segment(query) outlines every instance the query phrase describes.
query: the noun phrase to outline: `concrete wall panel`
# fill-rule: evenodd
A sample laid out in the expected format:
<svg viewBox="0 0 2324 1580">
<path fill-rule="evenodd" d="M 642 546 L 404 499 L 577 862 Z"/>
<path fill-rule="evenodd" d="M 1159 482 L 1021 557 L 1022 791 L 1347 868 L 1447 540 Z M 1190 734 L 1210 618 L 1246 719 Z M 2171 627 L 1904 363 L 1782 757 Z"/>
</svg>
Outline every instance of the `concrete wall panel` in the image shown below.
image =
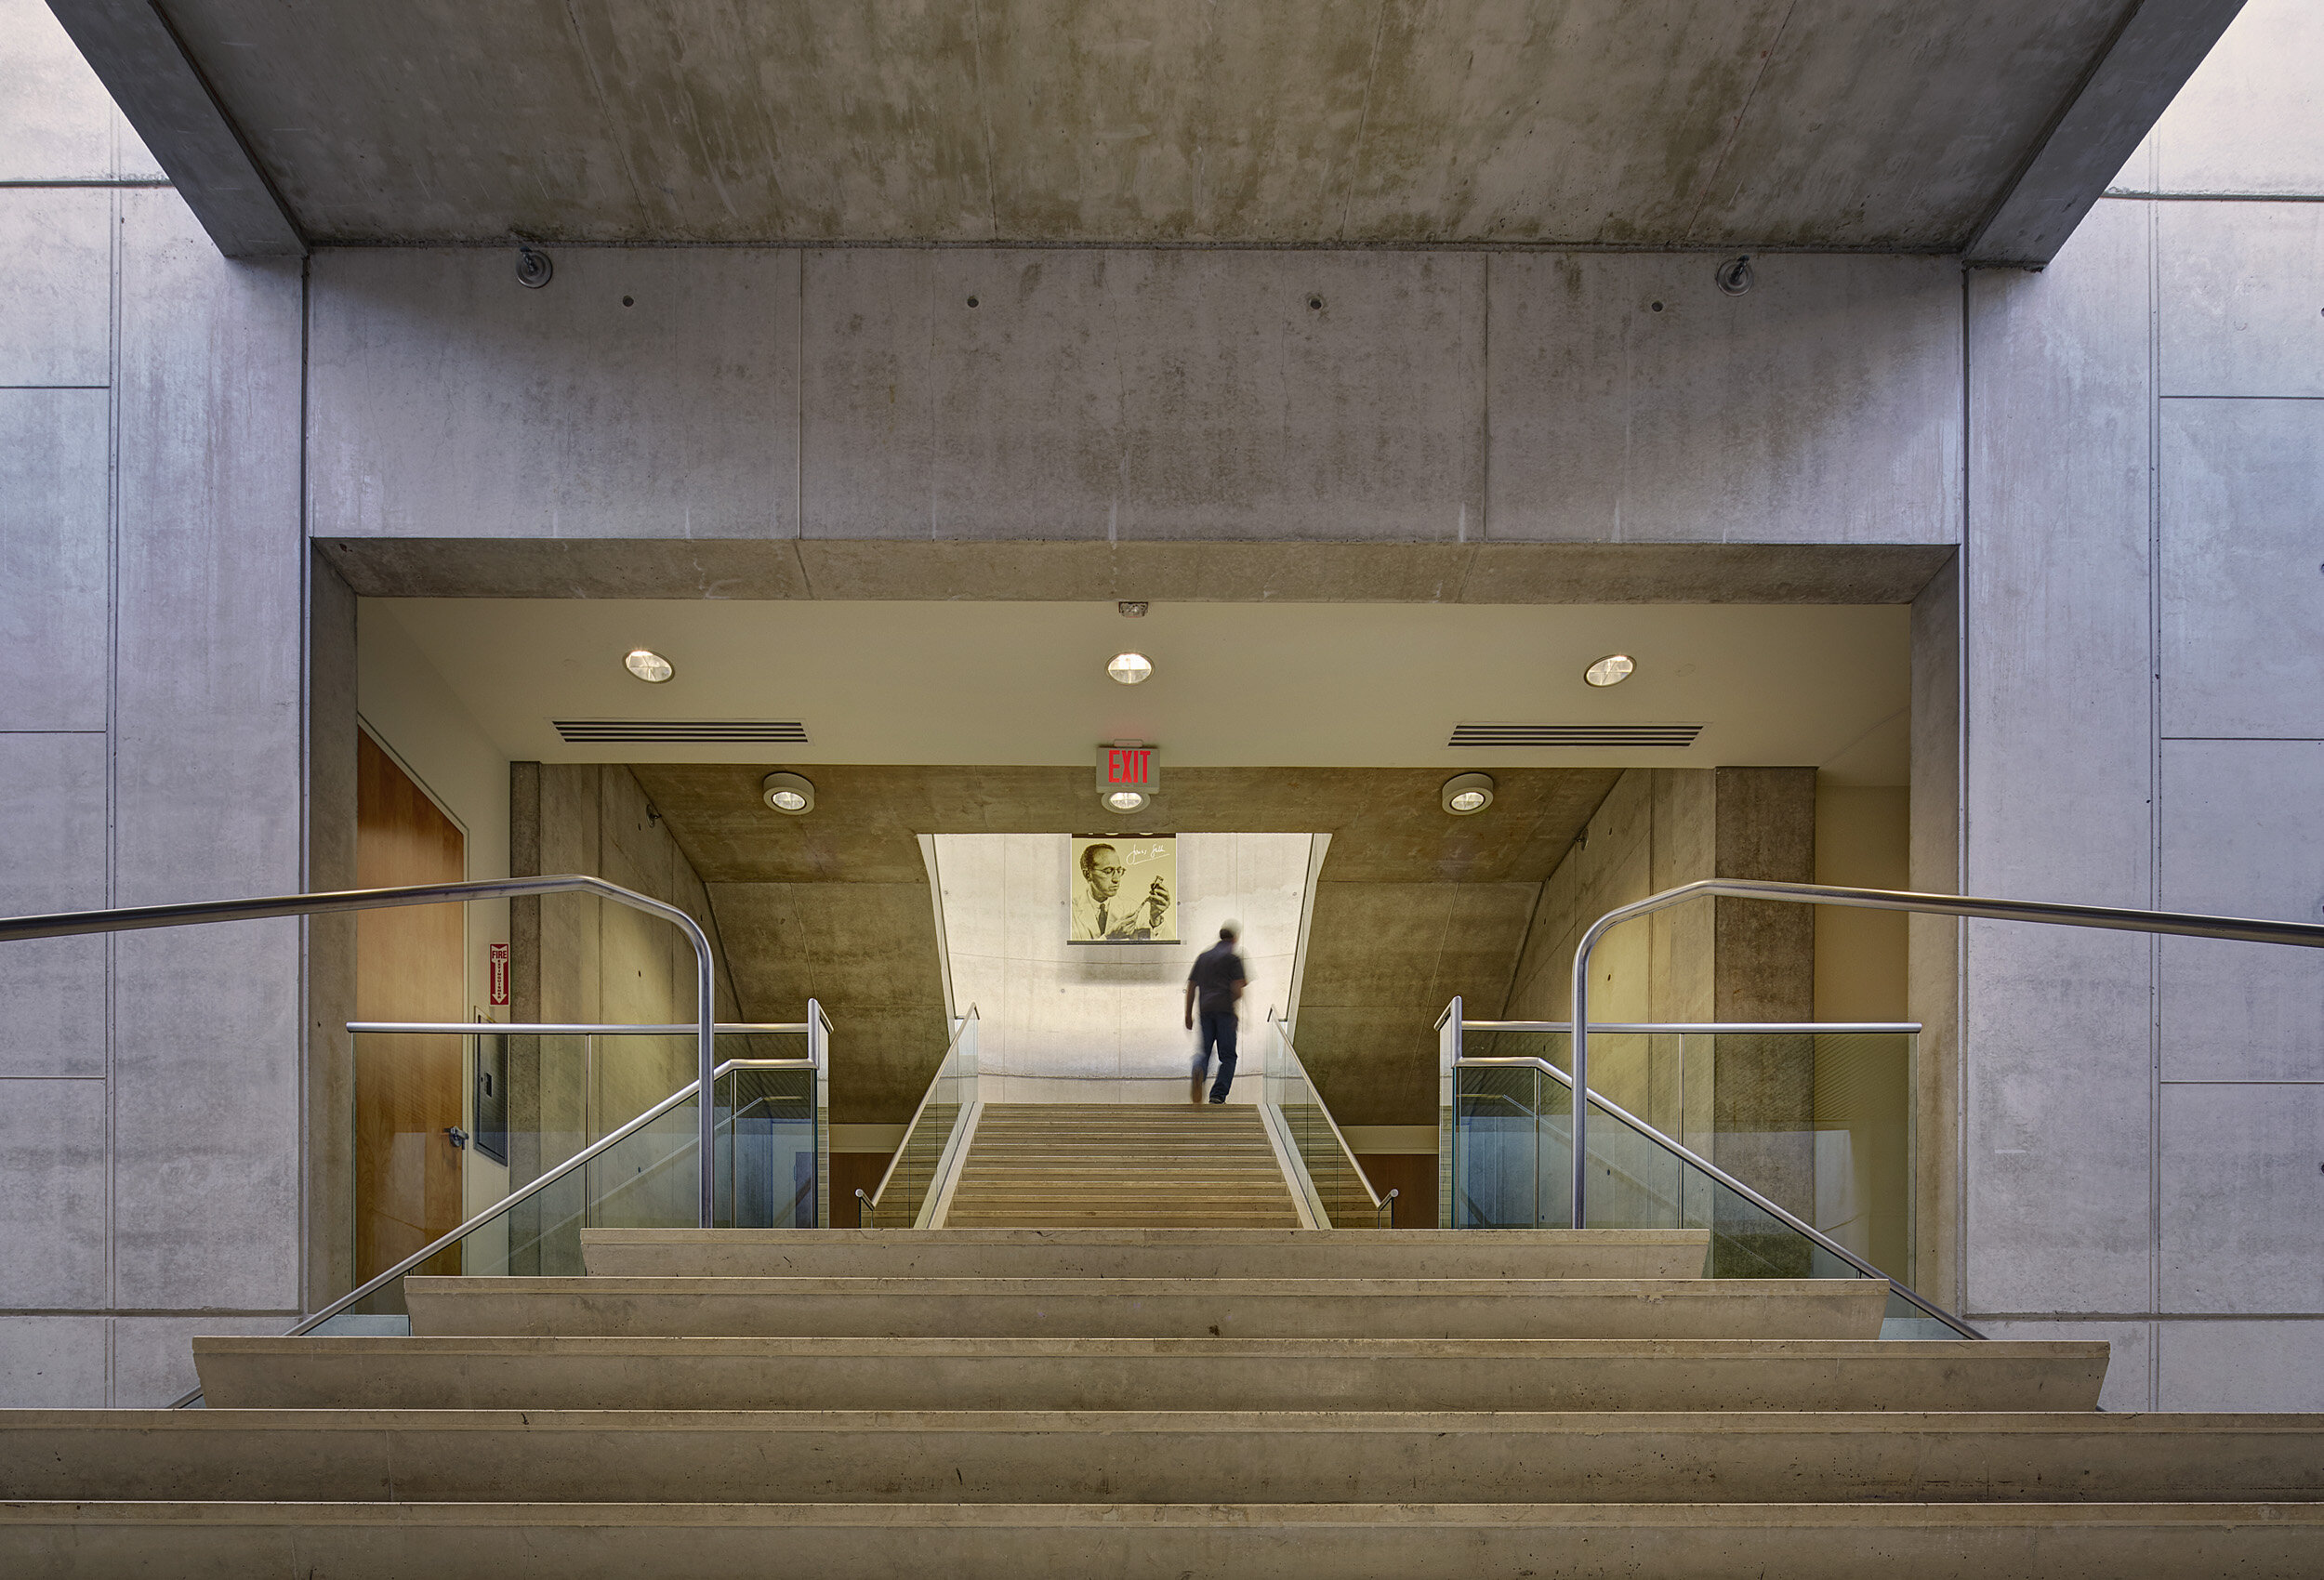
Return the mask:
<svg viewBox="0 0 2324 1580">
<path fill-rule="evenodd" d="M 1477 532 L 1484 494 L 1483 261 L 1471 257 L 1154 251 L 1019 252 L 1001 249 L 810 259 L 804 313 L 806 534 L 1062 539 L 1330 538 L 1455 541 Z"/>
<path fill-rule="evenodd" d="M 94 1408 L 107 1404 L 108 1319 L 100 1316 L 0 1316 L 0 1408 Z"/>
<path fill-rule="evenodd" d="M 2324 1321 L 2180 1321 L 2157 1323 L 2158 1397 L 2153 1407 L 2165 1410 L 2291 1412 L 2324 1412 Z"/>
<path fill-rule="evenodd" d="M 2149 955 L 2145 940 L 2001 924 L 1972 923 L 1964 957 L 1970 986 L 1964 1040 L 1971 1055 L 1967 1095 L 1966 1302 L 1972 1311 L 2040 1312 L 2145 1310 L 2148 1298 L 2150 1086 Z"/>
<path fill-rule="evenodd" d="M 102 906 L 107 893 L 106 742 L 101 733 L 0 734 L 0 913 L 22 915 Z M 98 937 L 25 941 L 0 946 L 0 1001 L 8 1007 L 0 1023 L 0 1076 L 101 1076 L 105 1073 L 107 943 Z"/>
<path fill-rule="evenodd" d="M 1752 291 L 1728 297 L 1713 283 L 1714 259 L 1701 255 L 1496 255 L 1491 261 L 1489 390 L 1492 433 L 1489 533 L 1495 539 L 1637 542 L 1956 543 L 1961 525 L 1961 298 L 1957 268 L 1942 259 L 1798 256 L 1761 257 Z"/>
<path fill-rule="evenodd" d="M 9 1183 L 0 1193 L 0 1310 L 101 1309 L 107 1302 L 106 1085 L 101 1081 L 15 1079 L 0 1083 L 0 1178 Z"/>
<path fill-rule="evenodd" d="M 2162 1097 L 2160 1169 L 2160 1309 L 2168 1313 L 2324 1314 L 2324 1085 L 2236 1084 L 2165 1085 Z"/>
<path fill-rule="evenodd" d="M 2312 397 L 2324 394 L 2324 315 L 2317 295 L 2314 261 L 2324 248 L 2324 209 L 2311 203 L 2173 203 L 2155 205 L 2162 393 L 2167 396 Z"/>
<path fill-rule="evenodd" d="M 2170 909 L 2313 922 L 2324 917 L 2324 842 L 2316 833 L 2316 808 L 2324 802 L 2324 741 L 2168 741 L 2161 751 L 2161 904 Z M 2324 952 L 2208 940 L 2161 939 L 2160 1011 L 2164 1079 L 2324 1080 L 2324 1047 L 2317 1036 L 2324 1020 Z"/>
<path fill-rule="evenodd" d="M 0 0 L 0 180 L 103 178 L 114 168 L 112 128 L 116 113 L 110 98 L 68 35 L 42 0 Z"/>
<path fill-rule="evenodd" d="M 162 902 L 295 889 L 303 874 L 300 651 L 304 618 L 297 486 L 301 323 L 298 267 L 224 261 L 173 192 L 125 196 L 115 783 L 116 903 Z M 114 942 L 116 1299 L 134 1308 L 295 1306 L 300 1262 L 298 935 L 295 923 L 274 922 L 122 939 Z"/>
<path fill-rule="evenodd" d="M 109 382 L 112 193 L 98 188 L 33 189 L 0 190 L 0 386 L 96 387 Z"/>
<path fill-rule="evenodd" d="M 2324 532 L 2317 523 L 2317 501 L 2324 496 L 2324 401 L 2192 400 L 2162 402 L 2160 552 L 2162 734 L 2187 737 L 2324 738 Z M 2324 229 L 2317 230 L 2317 256 L 2324 256 Z"/>
<path fill-rule="evenodd" d="M 107 721 L 110 544 L 110 399 L 102 389 L 0 389 L 0 649 L 37 659 L 37 668 L 0 697 L 0 731 L 104 731 Z"/>
<path fill-rule="evenodd" d="M 2324 50 L 2324 13 L 2309 0 L 2251 0 L 2172 102 L 2156 128 L 2160 190 L 2176 193 L 2233 192 L 2309 195 L 2324 194 L 2324 90 L 2311 66 Z"/>
<path fill-rule="evenodd" d="M 296 1317 L 285 1313 L 267 1316 L 122 1316 L 113 1322 L 113 1405 L 123 1408 L 165 1408 L 197 1386 L 191 1342 L 195 1336 L 278 1336 L 295 1324 Z"/>
<path fill-rule="evenodd" d="M 535 291 L 518 284 L 512 250 L 324 252 L 313 260 L 310 435 L 312 530 L 320 536 L 765 538 L 797 535 L 798 253 L 752 249 L 559 249 L 551 283 Z"/>
</svg>

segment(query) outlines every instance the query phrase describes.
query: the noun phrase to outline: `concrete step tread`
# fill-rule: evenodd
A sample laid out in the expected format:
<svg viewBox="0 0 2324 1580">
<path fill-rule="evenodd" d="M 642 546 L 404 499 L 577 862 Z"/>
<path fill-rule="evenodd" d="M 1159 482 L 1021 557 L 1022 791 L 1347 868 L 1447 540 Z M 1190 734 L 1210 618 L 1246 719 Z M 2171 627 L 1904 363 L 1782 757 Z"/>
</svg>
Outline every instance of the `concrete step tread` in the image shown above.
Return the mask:
<svg viewBox="0 0 2324 1580">
<path fill-rule="evenodd" d="M 1611 1244 L 1709 1244 L 1708 1230 L 1478 1230 L 1451 1237 L 1436 1229 L 1251 1231 L 1125 1230 L 1078 1231 L 957 1230 L 676 1229 L 591 1228 L 580 1231 L 582 1244 L 712 1244 L 827 1245 L 835 1242 L 994 1244 L 1247 1244 L 1265 1243 L 1306 1245 L 1331 1242 L 1360 1243 L 1367 1248 L 1393 1244 L 1437 1248 L 1453 1237 L 1462 1242 L 1509 1246 L 1561 1246 Z"/>
<path fill-rule="evenodd" d="M 626 1295 L 731 1297 L 810 1294 L 957 1297 L 979 1295 L 1086 1296 L 1119 1299 L 1203 1294 L 1381 1300 L 1451 1297 L 1532 1301 L 1557 1297 L 1741 1302 L 1800 1297 L 1851 1303 L 1886 1294 L 1886 1282 L 1868 1279 L 1406 1278 L 1263 1277 L 804 1276 L 627 1277 L 623 1276 L 411 1276 L 405 1280 L 407 1292 L 428 1295 L 583 1295 L 600 1298 Z"/>
<path fill-rule="evenodd" d="M 212 1405 L 371 1405 L 653 1408 L 950 1408 L 1405 1410 L 1683 1411 L 1780 1410 L 2095 1410 L 2109 1348 L 2087 1340 L 1659 1339 L 810 1337 L 198 1337 L 194 1355 Z"/>
</svg>

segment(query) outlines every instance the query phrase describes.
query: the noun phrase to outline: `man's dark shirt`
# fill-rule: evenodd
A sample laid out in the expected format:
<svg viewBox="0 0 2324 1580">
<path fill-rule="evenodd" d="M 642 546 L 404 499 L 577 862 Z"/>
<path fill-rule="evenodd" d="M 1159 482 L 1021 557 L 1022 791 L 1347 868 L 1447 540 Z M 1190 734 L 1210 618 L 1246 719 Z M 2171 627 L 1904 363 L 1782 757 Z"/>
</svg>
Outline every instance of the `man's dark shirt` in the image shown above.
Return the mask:
<svg viewBox="0 0 2324 1580">
<path fill-rule="evenodd" d="M 1235 953 L 1234 941 L 1223 940 L 1197 957 L 1190 972 L 1189 981 L 1197 989 L 1197 1007 L 1202 1013 L 1212 1014 L 1233 1011 L 1235 1001 L 1233 985 L 1247 981 L 1244 964 Z"/>
</svg>

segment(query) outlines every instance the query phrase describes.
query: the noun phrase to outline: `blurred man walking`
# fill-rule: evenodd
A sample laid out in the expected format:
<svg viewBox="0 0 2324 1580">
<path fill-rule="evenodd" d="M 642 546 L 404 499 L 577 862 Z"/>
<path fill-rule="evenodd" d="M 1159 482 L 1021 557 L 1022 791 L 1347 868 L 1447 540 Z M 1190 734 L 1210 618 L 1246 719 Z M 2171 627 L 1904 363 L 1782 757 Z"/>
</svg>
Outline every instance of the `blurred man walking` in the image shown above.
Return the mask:
<svg viewBox="0 0 2324 1580">
<path fill-rule="evenodd" d="M 1235 949 L 1240 929 L 1231 921 L 1220 928 L 1220 941 L 1196 958 L 1187 982 L 1185 1000 L 1185 1025 L 1195 1030 L 1199 1014 L 1200 1032 L 1192 1071 L 1190 1100 L 1202 1101 L 1202 1088 L 1214 1047 L 1218 1058 L 1218 1074 L 1208 1099 L 1214 1104 L 1225 1103 L 1236 1066 L 1237 1006 L 1247 984 L 1246 967 Z"/>
</svg>

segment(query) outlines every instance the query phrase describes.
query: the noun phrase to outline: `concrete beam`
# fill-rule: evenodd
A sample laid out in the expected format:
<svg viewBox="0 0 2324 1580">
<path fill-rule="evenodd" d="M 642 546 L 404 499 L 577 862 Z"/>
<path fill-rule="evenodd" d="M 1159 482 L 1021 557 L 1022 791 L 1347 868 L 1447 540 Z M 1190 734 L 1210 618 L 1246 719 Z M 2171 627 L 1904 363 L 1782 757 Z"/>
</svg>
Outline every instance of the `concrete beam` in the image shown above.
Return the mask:
<svg viewBox="0 0 2324 1580">
<path fill-rule="evenodd" d="M 2072 95 L 2002 199 L 1963 250 L 1967 265 L 2039 269 L 2049 263 L 2242 8 L 2244 0 L 2145 0 L 2130 15 Z"/>
<path fill-rule="evenodd" d="M 52 10 L 223 256 L 235 258 L 303 257 L 309 249 L 298 227 L 168 21 L 150 0 L 49 0 Z"/>
</svg>

